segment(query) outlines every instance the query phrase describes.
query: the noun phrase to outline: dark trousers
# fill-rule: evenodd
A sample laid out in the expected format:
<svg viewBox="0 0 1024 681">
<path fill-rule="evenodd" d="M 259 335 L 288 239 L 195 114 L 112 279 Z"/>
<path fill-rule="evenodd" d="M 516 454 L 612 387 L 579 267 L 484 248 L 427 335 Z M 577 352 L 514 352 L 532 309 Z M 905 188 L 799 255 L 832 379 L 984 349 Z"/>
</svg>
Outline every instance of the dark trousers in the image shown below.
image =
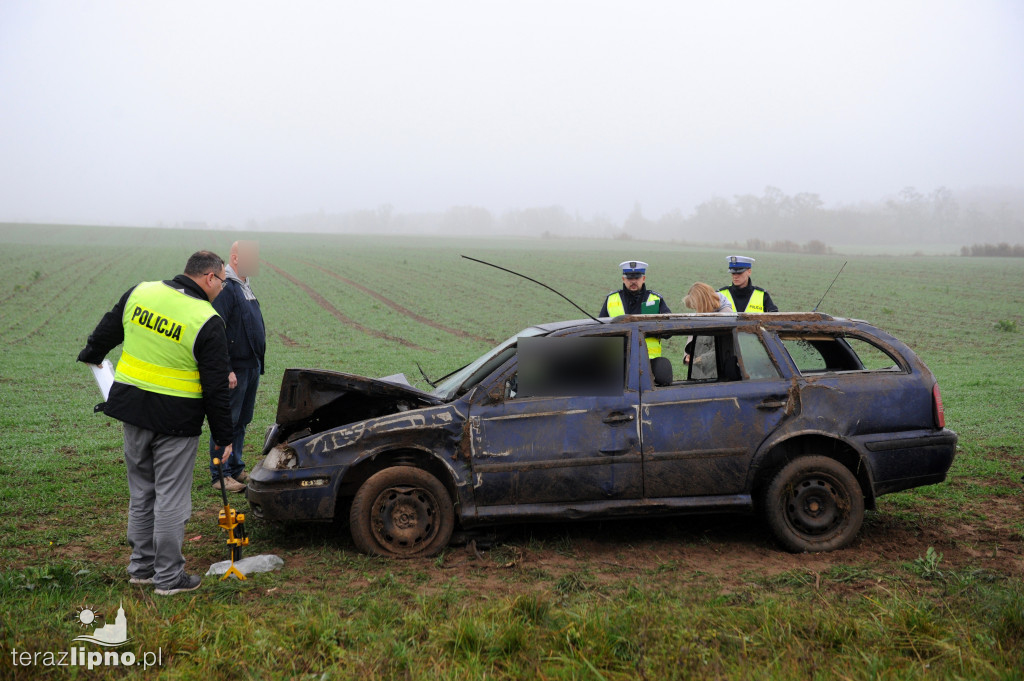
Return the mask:
<svg viewBox="0 0 1024 681">
<path fill-rule="evenodd" d="M 259 366 L 250 368 L 234 368 L 238 385 L 230 394 L 230 401 L 233 425 L 233 452 L 223 463 L 224 475 L 230 477 L 234 477 L 240 474 L 245 467 L 242 457 L 246 427 L 252 421 L 256 396 L 260 375 Z M 220 473 L 217 467 L 213 465 L 212 458 L 221 457 L 211 436 L 210 445 L 210 462 L 211 482 L 220 480 Z"/>
</svg>

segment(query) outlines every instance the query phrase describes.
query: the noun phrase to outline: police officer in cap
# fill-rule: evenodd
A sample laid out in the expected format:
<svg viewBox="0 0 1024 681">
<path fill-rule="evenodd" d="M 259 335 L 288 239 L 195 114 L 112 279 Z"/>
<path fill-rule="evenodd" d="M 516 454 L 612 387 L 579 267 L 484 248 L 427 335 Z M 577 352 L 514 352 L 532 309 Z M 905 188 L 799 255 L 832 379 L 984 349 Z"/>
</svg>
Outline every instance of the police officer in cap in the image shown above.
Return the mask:
<svg viewBox="0 0 1024 681">
<path fill-rule="evenodd" d="M 640 261 L 625 261 L 619 264 L 622 271 L 623 286 L 620 290 L 611 292 L 607 295 L 598 317 L 613 317 L 623 315 L 650 314 L 667 314 L 671 312 L 662 295 L 645 287 L 647 263 Z M 647 340 L 649 358 L 661 357 L 661 345 L 659 340 L 654 337 Z"/>
<path fill-rule="evenodd" d="M 732 285 L 718 289 L 731 303 L 734 310 L 739 313 L 749 313 L 778 312 L 778 308 L 772 300 L 769 293 L 761 287 L 755 286 L 750 281 L 752 266 L 755 260 L 749 257 L 733 255 L 727 258 L 729 270 L 732 277 Z"/>
</svg>

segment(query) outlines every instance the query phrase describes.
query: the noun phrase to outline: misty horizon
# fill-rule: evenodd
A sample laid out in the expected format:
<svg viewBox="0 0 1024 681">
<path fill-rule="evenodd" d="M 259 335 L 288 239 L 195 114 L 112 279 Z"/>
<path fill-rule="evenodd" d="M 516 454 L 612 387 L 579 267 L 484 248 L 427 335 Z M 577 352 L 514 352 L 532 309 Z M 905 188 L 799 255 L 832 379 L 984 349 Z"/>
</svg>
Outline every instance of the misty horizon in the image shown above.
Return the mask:
<svg viewBox="0 0 1024 681">
<path fill-rule="evenodd" d="M 444 216 L 466 207 L 486 212 L 495 226 L 508 215 L 557 208 L 578 222 L 624 230 L 638 208 L 644 221 L 688 220 L 707 205 L 758 196 L 775 187 L 788 196 L 814 196 L 823 210 L 835 213 L 896 202 L 909 187 L 927 198 L 943 189 L 953 194 L 963 219 L 970 206 L 1015 230 L 1024 186 L 1024 92 L 1024 7 L 1011 3 L 867 2 L 845 7 L 796 2 L 692 6 L 664 1 L 637 4 L 541 2 L 306 6 L 271 2 L 178 3 L 154 6 L 107 0 L 78 5 L 48 0 L 11 0 L 0 8 L 0 217 L 2 221 L 154 226 L 200 223 L 245 229 L 313 216 L 344 216 L 388 209 L 397 216 Z"/>
<path fill-rule="evenodd" d="M 729 199 L 717 196 L 700 204 L 688 214 L 676 209 L 658 217 L 647 217 L 638 202 L 626 219 L 618 223 L 600 215 L 587 218 L 556 205 L 515 209 L 497 215 L 480 206 L 455 206 L 439 212 L 403 213 L 388 204 L 371 209 L 332 214 L 321 211 L 235 225 L 194 220 L 150 225 L 103 225 L 114 227 L 140 227 L 258 233 L 262 232 L 320 234 L 420 235 L 475 237 L 580 238 L 674 242 L 698 245 L 740 245 L 750 249 L 823 254 L 833 252 L 833 248 L 861 244 L 903 246 L 914 244 L 932 247 L 955 245 L 967 254 L 1018 254 L 1024 246 L 1024 189 L 981 188 L 958 195 L 944 186 L 925 194 L 910 186 L 879 201 L 829 207 L 815 194 L 803 192 L 791 196 L 769 185 L 761 195 L 737 195 Z M 52 224 L 28 221 L 7 224 Z"/>
</svg>

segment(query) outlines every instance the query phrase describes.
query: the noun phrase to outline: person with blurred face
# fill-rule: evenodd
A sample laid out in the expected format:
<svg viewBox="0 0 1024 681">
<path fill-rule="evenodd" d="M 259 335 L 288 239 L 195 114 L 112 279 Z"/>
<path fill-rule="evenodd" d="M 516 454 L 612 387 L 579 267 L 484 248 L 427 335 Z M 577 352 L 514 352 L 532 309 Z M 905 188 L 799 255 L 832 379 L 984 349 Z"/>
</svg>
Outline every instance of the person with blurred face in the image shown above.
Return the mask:
<svg viewBox="0 0 1024 681">
<path fill-rule="evenodd" d="M 191 489 L 204 417 L 209 423 L 212 441 L 222 457 L 231 455 L 230 367 L 224 324 L 211 303 L 222 297 L 226 271 L 223 259 L 209 251 L 198 251 L 188 259 L 183 273 L 170 280 L 143 282 L 128 290 L 95 327 L 77 361 L 98 365 L 116 345 L 123 347 L 107 400 L 98 409 L 123 423 L 124 454 L 129 494 L 127 538 L 132 551 L 127 570 L 132 584 L 154 584 L 156 595 L 172 595 L 200 588 L 201 576 L 187 574 L 182 553 L 185 525 L 191 514 Z"/>
<path fill-rule="evenodd" d="M 220 468 L 211 462 L 217 455 L 214 440 L 210 442 L 210 470 L 213 487 L 219 491 L 222 485 L 227 491 L 244 492 L 248 478 L 242 456 L 246 429 L 253 418 L 256 395 L 265 364 L 266 332 L 260 305 L 250 286 L 250 277 L 259 273 L 259 244 L 254 241 L 236 241 L 231 248 L 223 291 L 212 304 L 225 322 L 234 385 L 230 395 L 231 413 L 233 425 L 233 449 L 231 455 L 223 459 L 224 476 L 222 481 Z"/>
<path fill-rule="evenodd" d="M 662 295 L 653 290 L 649 290 L 645 287 L 647 262 L 633 260 L 619 263 L 622 274 L 622 289 L 607 294 L 598 317 L 614 317 L 622 315 L 653 314 L 667 314 L 671 312 Z M 661 342 L 656 338 L 646 338 L 649 359 L 661 357 Z"/>
<path fill-rule="evenodd" d="M 728 300 L 734 311 L 742 313 L 778 312 L 778 308 L 772 300 L 770 294 L 763 288 L 752 285 L 751 280 L 752 264 L 756 261 L 752 258 L 733 254 L 727 258 L 729 272 L 732 278 L 732 285 L 718 289 Z"/>
</svg>

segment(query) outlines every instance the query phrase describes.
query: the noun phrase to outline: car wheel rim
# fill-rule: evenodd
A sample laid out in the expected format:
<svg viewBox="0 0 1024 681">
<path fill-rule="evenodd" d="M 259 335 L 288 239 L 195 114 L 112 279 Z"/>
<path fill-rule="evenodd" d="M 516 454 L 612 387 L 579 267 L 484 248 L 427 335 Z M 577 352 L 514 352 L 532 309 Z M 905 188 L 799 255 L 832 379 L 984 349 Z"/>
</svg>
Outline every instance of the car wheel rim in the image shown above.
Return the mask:
<svg viewBox="0 0 1024 681">
<path fill-rule="evenodd" d="M 380 545 L 392 553 L 401 554 L 410 554 L 418 552 L 428 545 L 437 534 L 439 506 L 437 501 L 429 491 L 416 487 L 403 486 L 388 488 L 379 494 L 373 505 L 371 526 L 375 538 Z"/>
<path fill-rule="evenodd" d="M 819 537 L 830 533 L 843 524 L 849 512 L 849 501 L 842 489 L 830 477 L 818 474 L 806 476 L 791 486 L 785 499 L 786 507 L 786 517 L 791 527 L 803 535 Z"/>
</svg>

